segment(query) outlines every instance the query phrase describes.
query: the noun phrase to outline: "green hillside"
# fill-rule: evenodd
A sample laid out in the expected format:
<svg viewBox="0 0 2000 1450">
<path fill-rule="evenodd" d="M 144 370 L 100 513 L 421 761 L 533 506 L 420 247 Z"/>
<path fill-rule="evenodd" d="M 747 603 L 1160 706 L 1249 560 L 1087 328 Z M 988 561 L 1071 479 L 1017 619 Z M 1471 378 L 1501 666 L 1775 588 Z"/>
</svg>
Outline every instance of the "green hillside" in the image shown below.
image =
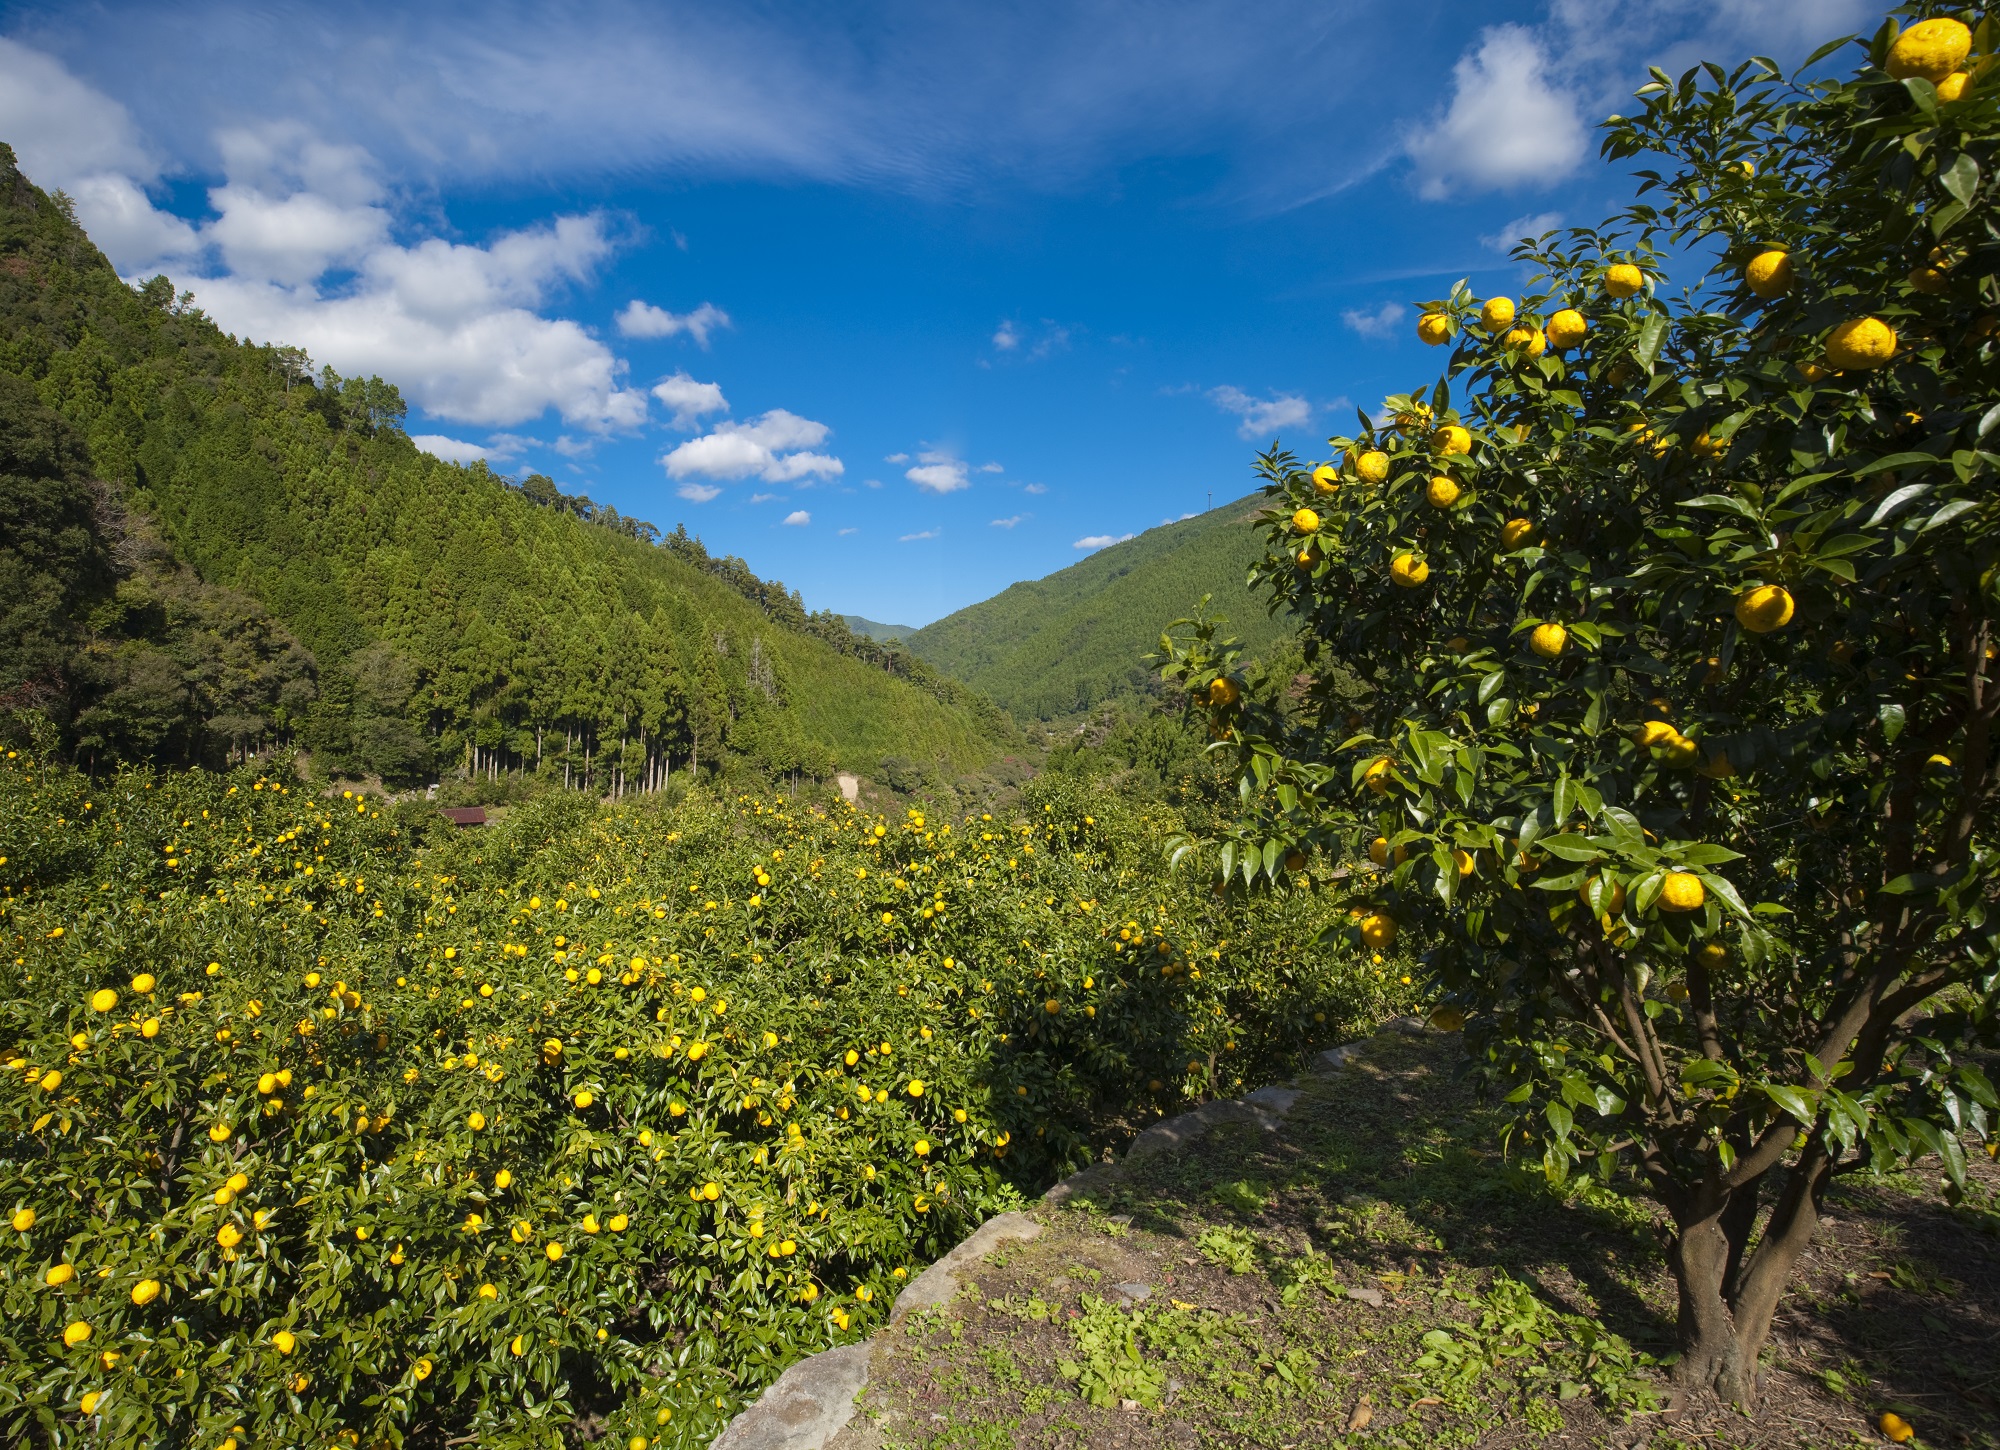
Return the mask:
<svg viewBox="0 0 2000 1450">
<path fill-rule="evenodd" d="M 480 465 L 452 466 L 418 451 L 399 426 L 405 409 L 393 384 L 313 372 L 301 352 L 226 336 L 164 278 L 129 288 L 76 225 L 64 199 L 39 192 L 0 144 L 0 591 L 10 649 L 0 664 L 0 711 L 29 709 L 52 718 L 77 758 L 209 762 L 304 747 L 319 771 L 370 771 L 412 782 L 460 767 L 491 778 L 512 770 L 613 792 L 658 783 L 665 770 L 744 757 L 770 772 L 874 771 L 884 756 L 970 769 L 1015 737 L 1002 712 L 898 648 L 856 636 L 829 612 L 808 616 L 796 596 L 676 530 L 671 536 L 532 476 L 517 485 Z"/>
<path fill-rule="evenodd" d="M 1212 595 L 1211 613 L 1222 617 L 1254 658 L 1291 633 L 1284 621 L 1270 618 L 1245 585 L 1246 572 L 1264 553 L 1248 522 L 1259 501 L 1254 494 L 1187 520 L 1157 527 L 1037 581 L 1023 582 L 907 636 L 905 643 L 923 659 L 1002 704 L 1020 719 L 1057 719 L 1089 710 L 1104 700 L 1142 697 L 1156 690 L 1154 675 L 1142 661 L 1169 622 L 1189 614 L 1204 594 Z"/>
</svg>

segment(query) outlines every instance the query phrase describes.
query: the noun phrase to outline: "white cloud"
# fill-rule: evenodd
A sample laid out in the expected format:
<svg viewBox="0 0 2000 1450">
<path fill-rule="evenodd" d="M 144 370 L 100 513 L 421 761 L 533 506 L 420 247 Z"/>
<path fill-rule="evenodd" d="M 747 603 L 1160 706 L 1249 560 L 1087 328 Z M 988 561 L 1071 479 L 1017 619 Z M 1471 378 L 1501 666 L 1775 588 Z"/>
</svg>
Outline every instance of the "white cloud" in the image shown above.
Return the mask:
<svg viewBox="0 0 2000 1450">
<path fill-rule="evenodd" d="M 490 446 L 440 435 L 413 435 L 411 440 L 420 450 L 447 462 L 462 464 L 496 456 Z"/>
<path fill-rule="evenodd" d="M 749 499 L 750 504 L 755 505 L 778 499 L 780 495 L 772 493 L 757 492 L 752 494 Z"/>
<path fill-rule="evenodd" d="M 1024 492 L 1033 495 L 1040 495 L 1047 493 L 1047 485 L 1039 483 L 1031 483 L 1024 486 Z"/>
<path fill-rule="evenodd" d="M 1395 336 L 1408 310 L 1403 304 L 1388 301 L 1375 311 L 1349 310 L 1342 313 L 1343 319 L 1348 326 L 1363 337 L 1380 340 Z"/>
<path fill-rule="evenodd" d="M 676 491 L 679 497 L 697 503 L 704 503 L 712 500 L 720 495 L 722 489 L 712 486 L 689 482 L 681 484 Z"/>
<path fill-rule="evenodd" d="M 730 410 L 719 384 L 699 382 L 683 371 L 662 380 L 653 387 L 651 394 L 672 411 L 672 427 L 683 430 L 694 428 L 702 417 L 715 413 L 726 413 Z"/>
<path fill-rule="evenodd" d="M 1543 211 L 1515 218 L 1491 234 L 1480 238 L 1481 244 L 1491 250 L 1502 253 L 1508 252 L 1521 240 L 1538 238 L 1543 234 L 1559 227 L 1563 220 L 1562 214 L 1554 211 Z"/>
<path fill-rule="evenodd" d="M 1012 351 L 1018 348 L 1021 340 L 1020 333 L 1012 321 L 1003 321 L 996 330 L 991 339 L 992 346 L 998 351 Z"/>
<path fill-rule="evenodd" d="M 82 222 L 127 275 L 168 264 L 220 326 L 253 339 L 297 345 L 342 373 L 389 376 L 421 410 L 457 422 L 506 426 L 555 410 L 567 424 L 598 430 L 627 429 L 645 421 L 646 396 L 622 385 L 623 363 L 578 324 L 537 313 L 556 285 L 586 279 L 615 246 L 601 217 L 573 216 L 499 236 L 483 247 L 429 239 L 405 247 L 391 240 L 391 219 L 371 157 L 358 146 L 328 142 L 296 122 L 224 129 L 213 137 L 226 179 L 207 194 L 216 215 L 198 227 L 158 209 L 145 193 L 161 174 L 121 106 L 73 77 L 53 58 L 10 41 L 0 41 L 0 126 L 37 182 L 72 190 Z"/>
<path fill-rule="evenodd" d="M 136 271 L 141 264 L 188 255 L 200 246 L 196 231 L 187 223 L 155 208 L 143 189 L 159 179 L 160 168 L 123 106 L 75 78 L 53 57 L 10 40 L 0 39 L 0 133 L 14 148 L 23 171 L 46 189 L 62 188 L 72 195 L 79 220 L 118 267 Z"/>
<path fill-rule="evenodd" d="M 837 530 L 837 536 L 844 537 L 859 532 L 858 528 L 850 526 Z"/>
<path fill-rule="evenodd" d="M 1007 529 L 1012 529 L 1029 516 L 1021 513 L 1007 518 L 1001 519 L 997 518 L 990 521 L 990 526 Z"/>
<path fill-rule="evenodd" d="M 900 536 L 899 542 L 908 542 L 934 539 L 940 536 L 942 529 L 934 529 Z"/>
<path fill-rule="evenodd" d="M 989 474 L 1001 474 L 1005 471 L 1002 465 L 996 462 L 988 462 L 979 466 L 978 472 Z"/>
<path fill-rule="evenodd" d="M 154 269 L 158 264 L 195 253 L 202 244 L 194 226 L 154 207 L 138 184 L 128 177 L 101 173 L 75 179 L 67 188 L 74 196 L 76 217 L 96 243 L 114 263 L 135 272 Z M 5 92 L 5 81 L 0 79 L 0 94 Z"/>
<path fill-rule="evenodd" d="M 1254 441 L 1271 436 L 1283 428 L 1301 426 L 1311 419 L 1313 408 L 1304 398 L 1289 394 L 1277 394 L 1267 399 L 1258 399 L 1233 386 L 1225 385 L 1209 390 L 1206 396 L 1220 409 L 1237 414 L 1241 420 L 1238 431 L 1245 440 Z"/>
<path fill-rule="evenodd" d="M 918 465 L 907 469 L 904 476 L 920 488 L 933 493 L 946 494 L 970 487 L 967 464 L 949 454 L 932 449 L 918 453 Z"/>
<path fill-rule="evenodd" d="M 696 476 L 721 479 L 739 479 L 755 476 L 772 483 L 792 482 L 809 477 L 832 478 L 844 474 L 844 464 L 838 458 L 812 450 L 830 435 L 828 426 L 781 409 L 772 409 L 749 423 L 723 422 L 709 433 L 680 444 L 661 460 L 670 476 L 678 480 Z"/>
<path fill-rule="evenodd" d="M 1197 516 L 1194 512 L 1188 512 L 1178 516 L 1178 519 L 1170 517 L 1161 519 L 1161 526 L 1169 525 L 1175 522 L 1188 520 Z"/>
<path fill-rule="evenodd" d="M 805 526 L 810 524 L 811 520 L 810 512 L 803 510 L 796 510 L 787 515 L 782 522 L 785 526 Z"/>
<path fill-rule="evenodd" d="M 1570 174 L 1584 159 L 1588 135 L 1573 100 L 1557 89 L 1548 74 L 1548 60 L 1532 33 L 1519 25 L 1504 25 L 1485 29 L 1476 50 L 1465 53 L 1454 66 L 1454 92 L 1447 110 L 1407 139 L 1404 150 L 1416 166 L 1421 196 L 1438 201 L 1460 190 L 1506 189 L 1522 185 L 1548 185 Z"/>
<path fill-rule="evenodd" d="M 1116 536 L 1107 534 L 1087 536 L 1074 542 L 1073 547 L 1082 550 L 1096 550 L 1128 540 L 1136 536 L 1132 532 Z"/>
<path fill-rule="evenodd" d="M 680 315 L 634 298 L 617 316 L 616 323 L 621 334 L 632 338 L 667 338 L 686 332 L 703 350 L 708 349 L 710 332 L 734 326 L 727 313 L 706 301 L 691 312 Z"/>
<path fill-rule="evenodd" d="M 910 455 L 903 452 L 898 452 L 885 456 L 884 461 L 893 464 L 899 464 L 909 462 Z"/>
</svg>

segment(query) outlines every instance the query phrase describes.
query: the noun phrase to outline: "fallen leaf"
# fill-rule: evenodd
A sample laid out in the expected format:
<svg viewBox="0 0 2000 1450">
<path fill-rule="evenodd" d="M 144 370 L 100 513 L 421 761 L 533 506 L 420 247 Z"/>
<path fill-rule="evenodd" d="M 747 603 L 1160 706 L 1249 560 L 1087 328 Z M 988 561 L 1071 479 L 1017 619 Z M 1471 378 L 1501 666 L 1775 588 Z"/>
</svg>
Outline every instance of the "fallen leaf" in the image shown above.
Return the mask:
<svg viewBox="0 0 2000 1450">
<path fill-rule="evenodd" d="M 1350 1417 L 1346 1429 L 1346 1433 L 1354 1433 L 1366 1428 L 1372 1422 L 1372 1407 L 1365 1397 L 1358 1402 Z"/>
<path fill-rule="evenodd" d="M 1413 1403 L 1414 1406 L 1423 1406 L 1438 1405 L 1443 1403 L 1441 1398 L 1433 1396 L 1428 1396 L 1417 1399 Z"/>
</svg>

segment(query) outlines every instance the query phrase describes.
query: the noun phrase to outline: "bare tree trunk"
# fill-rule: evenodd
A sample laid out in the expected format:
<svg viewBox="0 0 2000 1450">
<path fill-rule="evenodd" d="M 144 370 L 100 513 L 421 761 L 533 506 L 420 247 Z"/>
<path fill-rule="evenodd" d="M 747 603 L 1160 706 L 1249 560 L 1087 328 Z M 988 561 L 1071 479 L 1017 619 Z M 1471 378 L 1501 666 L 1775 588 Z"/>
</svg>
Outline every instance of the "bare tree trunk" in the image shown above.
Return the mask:
<svg viewBox="0 0 2000 1450">
<path fill-rule="evenodd" d="M 1758 1218 L 1760 1179 L 1730 1190 L 1715 1176 L 1669 1205 L 1677 1227 L 1667 1255 L 1679 1292 L 1678 1326 L 1681 1355 L 1673 1374 L 1678 1396 L 1710 1394 L 1752 1413 L 1758 1397 L 1758 1363 L 1783 1291 L 1815 1229 L 1832 1166 L 1821 1139 L 1814 1137 L 1788 1174 L 1753 1254 L 1747 1248 Z"/>
</svg>

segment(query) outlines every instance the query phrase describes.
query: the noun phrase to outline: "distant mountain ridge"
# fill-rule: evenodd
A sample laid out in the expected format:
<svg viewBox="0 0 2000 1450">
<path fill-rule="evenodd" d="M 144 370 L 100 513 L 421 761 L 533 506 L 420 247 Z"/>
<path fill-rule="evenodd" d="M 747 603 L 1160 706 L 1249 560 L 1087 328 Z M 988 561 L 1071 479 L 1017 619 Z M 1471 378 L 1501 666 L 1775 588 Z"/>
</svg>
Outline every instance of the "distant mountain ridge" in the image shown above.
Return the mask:
<svg viewBox="0 0 2000 1450">
<path fill-rule="evenodd" d="M 838 617 L 852 633 L 882 642 L 897 639 L 906 639 L 917 632 L 914 627 L 889 624 L 871 620 L 859 615 L 843 614 Z"/>
<path fill-rule="evenodd" d="M 1265 551 L 1250 521 L 1262 498 L 1251 494 L 1205 513 L 1145 531 L 1040 580 L 1025 581 L 904 637 L 908 649 L 939 670 L 995 700 L 1021 720 L 1058 720 L 1091 710 L 1108 699 L 1143 699 L 1159 692 L 1158 680 L 1142 658 L 1157 648 L 1160 634 L 1174 620 L 1191 614 L 1204 594 L 1212 596 L 1210 610 L 1254 657 L 1268 652 L 1296 630 L 1288 619 L 1271 617 L 1246 584 L 1247 573 Z"/>
</svg>

